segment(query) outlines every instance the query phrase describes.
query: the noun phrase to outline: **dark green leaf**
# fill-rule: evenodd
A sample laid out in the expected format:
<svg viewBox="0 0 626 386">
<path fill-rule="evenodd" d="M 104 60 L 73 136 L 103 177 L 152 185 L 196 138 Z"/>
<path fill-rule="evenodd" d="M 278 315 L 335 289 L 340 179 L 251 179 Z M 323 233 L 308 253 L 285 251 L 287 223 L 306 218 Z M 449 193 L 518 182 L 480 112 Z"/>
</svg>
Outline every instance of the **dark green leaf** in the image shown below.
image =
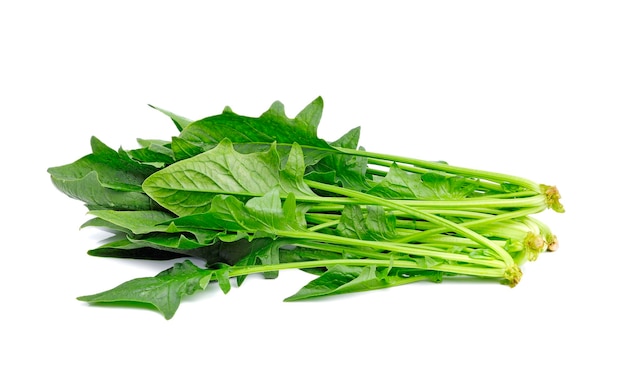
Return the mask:
<svg viewBox="0 0 626 386">
<path fill-rule="evenodd" d="M 224 272 L 217 274 L 217 270 L 208 270 L 199 268 L 190 261 L 186 260 L 182 263 L 177 263 L 171 268 L 158 274 L 157 276 L 130 280 L 110 290 L 92 295 L 78 297 L 78 300 L 95 303 L 136 302 L 150 304 L 157 308 L 162 313 L 166 319 L 171 319 L 179 306 L 181 299 L 185 296 L 190 295 L 199 290 L 205 289 L 212 277 L 223 278 Z"/>
<path fill-rule="evenodd" d="M 96 248 L 89 250 L 88 253 L 90 256 L 137 259 L 166 260 L 177 258 L 194 256 L 202 258 L 204 257 L 194 250 L 184 250 L 174 249 L 147 243 L 140 244 L 132 241 L 125 237 L 121 238 L 117 237 L 112 241 L 106 243 Z"/>
<path fill-rule="evenodd" d="M 276 102 L 263 114 L 257 118 L 242 116 L 233 113 L 230 109 L 226 109 L 222 114 L 209 117 L 191 123 L 181 132 L 180 137 L 190 142 L 199 143 L 216 144 L 227 138 L 234 143 L 252 143 L 256 142 L 267 143 L 274 142 L 288 144 L 297 143 L 303 146 L 311 146 L 329 148 L 328 144 L 324 140 L 317 138 L 317 128 L 323 111 L 323 102 L 321 98 L 317 98 L 311 103 L 292 120 L 285 115 L 283 103 Z"/>
<path fill-rule="evenodd" d="M 175 218 L 167 212 L 151 210 L 119 211 L 111 210 L 95 210 L 88 213 L 106 222 L 105 223 L 89 221 L 82 226 L 99 226 L 108 223 L 115 225 L 117 229 L 124 229 L 127 233 L 131 233 L 137 235 L 150 233 L 159 231 L 163 232 L 168 230 L 168 226 L 164 224 Z"/>
<path fill-rule="evenodd" d="M 141 185 L 145 178 L 157 170 L 154 166 L 132 160 L 124 151 L 117 152 L 108 147 L 96 138 L 91 137 L 92 153 L 70 164 L 62 166 L 48 168 L 52 181 L 57 188 L 70 197 L 83 201 L 89 206 L 96 207 L 135 210 L 150 209 L 155 207 L 154 203 L 142 191 Z"/>
<path fill-rule="evenodd" d="M 94 173 L 103 187 L 121 191 L 141 192 L 141 185 L 145 178 L 157 170 L 155 167 L 137 162 L 129 158 L 127 154 L 123 151 L 117 152 L 107 146 L 95 137 L 91 138 L 92 153 L 72 163 L 67 165 L 49 168 L 48 171 L 55 180 L 60 181 L 73 181 L 80 180 Z"/>
</svg>

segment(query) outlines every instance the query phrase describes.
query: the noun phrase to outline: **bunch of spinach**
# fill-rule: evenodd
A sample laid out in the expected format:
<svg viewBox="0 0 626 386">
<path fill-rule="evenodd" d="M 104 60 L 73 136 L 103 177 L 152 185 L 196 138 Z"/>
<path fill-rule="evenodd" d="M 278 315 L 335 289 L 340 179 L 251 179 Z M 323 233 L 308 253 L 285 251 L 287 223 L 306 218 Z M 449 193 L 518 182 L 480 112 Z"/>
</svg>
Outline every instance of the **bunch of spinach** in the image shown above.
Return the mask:
<svg viewBox="0 0 626 386">
<path fill-rule="evenodd" d="M 424 280 L 436 282 L 455 275 L 495 279 L 514 287 L 522 277 L 520 266 L 545 251 L 555 249 L 558 242 L 548 227 L 531 216 L 548 208 L 563 213 L 556 188 L 535 183 L 524 178 L 393 155 L 369 152 L 358 146 L 360 128 L 352 129 L 335 141 L 321 140 L 316 133 L 323 109 L 322 98 L 317 98 L 292 119 L 287 117 L 280 101 L 259 117 L 238 116 L 228 107 L 220 114 L 193 121 L 158 108 L 172 120 L 179 132 L 169 140 L 138 140 L 138 149 L 114 151 L 93 136 L 91 143 L 92 153 L 70 164 L 47 169 L 55 186 L 68 196 L 83 201 L 93 217 L 83 225 L 107 229 L 115 236 L 88 253 L 93 256 L 150 259 L 188 258 L 153 277 L 134 279 L 102 293 L 78 298 L 91 303 L 130 302 L 151 304 L 168 319 L 173 316 L 183 297 L 205 288 L 213 281 L 227 294 L 233 281 L 240 286 L 248 274 L 261 274 L 274 279 L 282 269 L 301 269 L 316 277 L 286 301 L 391 287 Z M 201 267 L 191 261 L 203 261 Z"/>
</svg>

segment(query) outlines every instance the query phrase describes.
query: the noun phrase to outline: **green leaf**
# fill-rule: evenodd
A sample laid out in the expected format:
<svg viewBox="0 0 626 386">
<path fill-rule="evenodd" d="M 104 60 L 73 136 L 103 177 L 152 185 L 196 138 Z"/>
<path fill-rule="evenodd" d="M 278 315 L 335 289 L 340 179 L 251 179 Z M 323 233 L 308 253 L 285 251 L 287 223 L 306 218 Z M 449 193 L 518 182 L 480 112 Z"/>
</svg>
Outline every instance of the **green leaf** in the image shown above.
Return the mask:
<svg viewBox="0 0 626 386">
<path fill-rule="evenodd" d="M 339 224 L 337 226 L 337 232 L 342 236 L 355 239 L 371 239 L 368 235 L 368 230 L 365 223 L 365 219 L 360 206 L 356 205 L 346 205 L 342 211 Z"/>
<path fill-rule="evenodd" d="M 397 271 L 382 267 L 366 266 L 355 266 L 335 265 L 328 268 L 326 272 L 310 282 L 295 294 L 283 300 L 286 301 L 297 301 L 317 297 L 360 292 L 386 288 L 410 283 L 418 281 L 427 280 L 440 283 L 442 275 L 441 272 L 410 270 L 412 271 Z"/>
<path fill-rule="evenodd" d="M 153 174 L 144 181 L 143 190 L 158 203 L 179 216 L 184 216 L 208 211 L 212 200 L 217 195 L 223 194 L 243 196 L 260 196 L 274 189 L 279 189 L 281 194 L 314 195 L 304 182 L 302 154 L 300 147 L 296 144 L 292 147 L 285 170 L 280 168 L 281 161 L 274 145 L 266 152 L 242 154 L 235 151 L 230 140 L 224 139 L 218 146 L 201 154 L 174 164 Z"/>
<path fill-rule="evenodd" d="M 371 205 L 366 207 L 366 215 L 364 215 L 364 211 L 359 205 L 346 205 L 341 215 L 339 224 L 337 226 L 337 232 L 342 236 L 356 239 L 369 240 L 388 240 L 395 237 L 395 216 L 386 213 L 383 207 Z"/>
<path fill-rule="evenodd" d="M 243 232 L 251 235 L 255 234 L 259 237 L 275 236 L 282 231 L 302 231 L 306 226 L 303 208 L 296 205 L 294 194 L 289 194 L 282 205 L 278 190 L 274 189 L 262 197 L 256 197 L 251 199 L 245 204 L 233 196 L 224 195 L 216 196 L 213 201 L 209 211 L 204 213 L 188 215 L 173 220 L 172 222 L 178 229 L 191 231 L 195 228 L 219 230 L 226 230 L 230 232 Z"/>
<path fill-rule="evenodd" d="M 284 239 L 258 238 L 249 242 L 250 246 L 247 254 L 239 259 L 236 263 L 236 267 L 241 267 L 259 265 L 272 265 L 280 263 L 281 252 L 280 247 L 290 244 L 290 240 Z M 273 279 L 279 276 L 277 271 L 268 271 L 263 273 L 264 277 L 267 279 Z M 238 286 L 241 286 L 247 275 L 241 275 L 236 278 Z"/>
<path fill-rule="evenodd" d="M 367 175 L 368 161 L 366 157 L 347 154 L 335 150 L 322 153 L 323 157 L 315 164 L 310 167 L 310 171 L 308 177 L 320 182 L 327 182 L 330 176 L 332 176 L 332 184 L 337 183 L 344 187 L 358 191 L 366 191 L 370 189 L 370 183 Z M 360 134 L 360 128 L 353 129 L 336 141 L 331 146 L 345 148 L 357 148 Z"/>
<path fill-rule="evenodd" d="M 218 274 L 216 270 L 208 270 L 199 268 L 190 261 L 187 260 L 181 263 L 176 263 L 173 267 L 162 272 L 154 277 L 140 278 L 128 281 L 110 290 L 92 295 L 78 297 L 78 300 L 93 303 L 109 303 L 130 302 L 143 303 L 152 305 L 168 319 L 172 318 L 178 308 L 182 298 L 192 294 L 199 290 L 205 289 L 212 277 L 223 278 L 224 272 Z"/>
<path fill-rule="evenodd" d="M 356 127 L 345 134 L 337 140 L 331 143 L 332 146 L 335 147 L 350 149 L 357 149 L 360 137 L 360 127 Z"/>
<path fill-rule="evenodd" d="M 206 253 L 202 253 L 206 248 L 195 250 L 185 250 L 174 248 L 169 248 L 155 243 L 143 242 L 135 242 L 125 237 L 114 237 L 113 240 L 106 243 L 96 248 L 89 250 L 88 253 L 91 256 L 119 258 L 144 259 L 157 260 L 166 260 L 184 257 L 188 257 L 193 256 L 203 258 Z"/>
<path fill-rule="evenodd" d="M 123 151 L 117 152 L 107 146 L 95 137 L 91 138 L 92 153 L 72 163 L 67 165 L 49 168 L 48 171 L 53 178 L 58 181 L 73 181 L 80 180 L 95 173 L 103 187 L 123 191 L 141 192 L 141 185 L 145 178 L 157 170 L 155 167 L 137 162 L 133 160 Z"/>
<path fill-rule="evenodd" d="M 148 246 L 158 246 L 182 249 L 193 249 L 213 245 L 225 232 L 221 230 L 213 230 L 204 228 L 180 229 L 171 221 L 175 218 L 166 212 L 156 211 L 129 211 L 95 210 L 88 213 L 97 217 L 87 221 L 82 227 L 92 226 L 124 232 L 136 243 L 142 242 Z M 193 235 L 193 239 L 189 236 Z"/>
<path fill-rule="evenodd" d="M 231 265 L 245 266 L 250 265 L 255 265 L 260 261 L 259 257 L 268 253 L 273 253 L 265 251 L 273 248 L 277 249 L 284 244 L 284 240 L 277 241 L 271 238 L 257 238 L 252 240 L 240 239 L 233 242 L 218 242 L 211 250 L 211 255 L 209 259 L 209 263 L 216 262 L 222 262 Z M 244 276 L 237 276 L 238 284 L 243 281 Z"/>
<path fill-rule="evenodd" d="M 92 153 L 70 164 L 49 168 L 48 171 L 55 186 L 68 196 L 85 202 L 88 206 L 129 210 L 151 209 L 155 206 L 148 196 L 143 194 L 141 186 L 146 177 L 155 172 L 158 168 L 132 160 L 124 151 L 116 152 L 93 136 L 91 140 Z"/>
<path fill-rule="evenodd" d="M 138 142 L 142 147 L 139 149 L 127 150 L 126 152 L 130 158 L 136 161 L 153 166 L 156 168 L 161 168 L 174 162 L 174 154 L 171 148 L 171 144 L 167 141 L 155 140 L 145 140 L 139 139 Z"/>
<path fill-rule="evenodd" d="M 216 146 L 213 144 L 208 145 L 196 143 L 177 137 L 172 138 L 171 146 L 173 154 L 175 160 L 178 161 L 184 160 L 200 154 Z"/>
<path fill-rule="evenodd" d="M 104 187 L 98 176 L 97 172 L 93 171 L 78 179 L 68 179 L 58 178 L 54 176 L 51 177 L 53 183 L 58 189 L 69 197 L 83 201 L 90 208 L 96 208 L 100 209 L 105 208 L 124 210 L 148 210 L 153 209 L 158 206 L 151 198 L 142 192 L 134 191 L 120 190 Z"/>
<path fill-rule="evenodd" d="M 180 134 L 180 138 L 191 142 L 198 143 L 216 144 L 227 138 L 234 143 L 248 143 L 253 142 L 270 143 L 274 142 L 287 144 L 298 143 L 302 146 L 312 146 L 326 148 L 330 147 L 325 141 L 317 137 L 317 128 L 322 115 L 323 103 L 322 98 L 316 98 L 293 119 L 288 118 L 285 113 L 283 104 L 277 101 L 264 113 L 260 117 L 256 118 L 237 115 L 229 109 L 225 109 L 223 113 L 196 121 L 188 125 Z"/>
<path fill-rule="evenodd" d="M 100 226 L 108 223 L 115 225 L 115 229 L 122 229 L 129 233 L 137 235 L 160 231 L 167 231 L 168 226 L 164 224 L 176 218 L 167 212 L 152 210 L 120 211 L 111 210 L 94 210 L 87 213 L 105 221 L 95 223 L 91 221 L 86 222 L 83 226 Z"/>
<path fill-rule="evenodd" d="M 179 131 L 181 131 L 191 123 L 192 121 L 188 119 L 175 114 L 166 110 L 156 107 L 152 105 L 148 105 L 151 107 L 159 111 L 168 116 L 172 120 Z"/>
<path fill-rule="evenodd" d="M 433 200 L 450 200 L 466 198 L 472 195 L 475 190 L 478 186 L 478 182 L 475 180 L 458 176 L 446 176 L 439 173 L 431 172 L 423 174 L 410 173 L 401 169 L 395 162 L 390 168 L 386 176 L 374 187 L 367 192 L 370 194 L 391 199 L 410 199 Z"/>
<path fill-rule="evenodd" d="M 199 257 L 204 257 L 205 254 L 192 253 L 191 250 L 200 250 L 215 243 L 215 238 L 208 244 L 199 242 L 193 238 L 188 237 L 184 234 L 151 233 L 153 234 L 145 235 L 138 237 L 130 237 L 129 239 L 134 245 L 150 247 L 166 250 L 177 251 Z M 215 231 L 216 238 L 219 233 Z"/>
<path fill-rule="evenodd" d="M 396 219 L 394 215 L 386 212 L 384 207 L 372 205 L 367 207 L 366 227 L 373 240 L 389 240 L 396 237 Z"/>
<path fill-rule="evenodd" d="M 286 301 L 295 301 L 324 296 L 366 291 L 371 290 L 384 288 L 392 286 L 393 282 L 378 274 L 375 266 L 354 266 L 334 265 L 328 269 L 325 273 L 310 282 L 295 294 L 283 300 Z"/>
<path fill-rule="evenodd" d="M 424 186 L 423 198 L 428 199 L 451 200 L 466 198 L 473 196 L 473 194 L 478 187 L 478 180 L 467 178 L 460 176 L 446 176 L 439 173 L 432 172 L 423 174 L 421 178 Z"/>
</svg>

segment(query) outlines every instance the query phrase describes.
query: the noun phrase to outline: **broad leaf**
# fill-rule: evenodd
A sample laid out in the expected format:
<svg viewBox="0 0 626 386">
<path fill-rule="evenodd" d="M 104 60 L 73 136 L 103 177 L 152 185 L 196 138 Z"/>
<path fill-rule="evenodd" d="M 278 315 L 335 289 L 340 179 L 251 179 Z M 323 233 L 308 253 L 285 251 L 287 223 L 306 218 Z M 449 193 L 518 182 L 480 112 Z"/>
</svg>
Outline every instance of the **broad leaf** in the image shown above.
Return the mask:
<svg viewBox="0 0 626 386">
<path fill-rule="evenodd" d="M 141 186 L 145 178 L 157 170 L 154 166 L 132 160 L 124 151 L 116 152 L 93 136 L 91 140 L 92 153 L 70 164 L 62 166 L 49 168 L 48 171 L 55 186 L 68 196 L 82 201 L 90 207 L 108 208 L 128 210 L 134 210 L 153 209 L 155 205 L 150 198 L 143 193 Z"/>
<path fill-rule="evenodd" d="M 183 139 L 179 137 L 173 137 L 171 144 L 173 155 L 176 161 L 179 161 L 193 157 L 213 148 L 217 144 L 209 144 L 195 143 L 188 140 Z"/>
<path fill-rule="evenodd" d="M 356 266 L 334 265 L 329 268 L 325 273 L 310 282 L 295 294 L 283 300 L 294 301 L 323 296 L 342 294 L 365 291 L 390 287 L 394 285 L 394 279 L 400 279 L 379 274 L 375 266 Z"/>
<path fill-rule="evenodd" d="M 429 173 L 421 174 L 411 173 L 403 170 L 394 163 L 390 168 L 386 176 L 374 187 L 367 192 L 376 196 L 393 199 L 448 200 L 458 199 L 470 197 L 478 186 L 478 181 L 458 176 L 446 176 L 439 173 Z"/>
<path fill-rule="evenodd" d="M 146 243 L 149 237 L 152 242 L 163 240 L 159 242 L 178 243 L 174 240 L 188 240 L 198 245 L 195 247 L 188 243 L 185 244 L 187 249 L 211 245 L 215 243 L 217 238 L 225 235 L 225 231 L 221 230 L 213 230 L 206 228 L 179 229 L 171 221 L 175 218 L 166 212 L 156 211 L 124 211 L 102 210 L 95 210 L 88 213 L 97 217 L 87 221 L 82 227 L 92 226 L 103 228 L 107 228 L 111 230 L 124 232 L 134 240 L 143 239 Z M 145 235 L 142 237 L 137 237 L 137 235 Z M 193 235 L 193 241 L 189 236 Z"/>
<path fill-rule="evenodd" d="M 87 213 L 105 221 L 94 222 L 90 220 L 81 227 L 90 226 L 108 226 L 107 223 L 115 225 L 115 229 L 122 229 L 129 233 L 137 235 L 160 231 L 162 232 L 167 231 L 168 227 L 165 223 L 175 218 L 167 212 L 152 210 L 123 211 L 107 210 L 94 210 Z"/>
<path fill-rule="evenodd" d="M 174 162 L 174 154 L 171 148 L 170 142 L 158 140 L 147 140 L 139 139 L 138 142 L 142 147 L 138 149 L 128 150 L 126 152 L 130 158 L 136 161 L 153 166 L 156 168 L 161 168 Z"/>
<path fill-rule="evenodd" d="M 224 139 L 219 145 L 208 151 L 188 159 L 180 161 L 153 174 L 145 180 L 143 187 L 146 193 L 161 205 L 179 216 L 189 215 L 208 211 L 212 200 L 216 195 L 225 194 L 241 196 L 260 196 L 274 189 L 279 189 L 281 195 L 292 193 L 299 195 L 314 195 L 303 180 L 304 166 L 302 151 L 297 144 L 293 146 L 285 169 L 280 168 L 281 161 L 274 145 L 268 151 L 248 154 L 242 154 L 235 151 L 230 140 Z"/>
<path fill-rule="evenodd" d="M 341 236 L 365 240 L 388 240 L 395 237 L 395 217 L 391 214 L 386 213 L 383 207 L 379 206 L 367 206 L 365 212 L 359 205 L 346 205 L 342 213 L 339 224 L 337 226 L 337 231 Z"/>
<path fill-rule="evenodd" d="M 274 189 L 262 197 L 256 197 L 251 199 L 245 204 L 233 196 L 224 195 L 216 196 L 213 201 L 210 210 L 204 213 L 188 215 L 173 220 L 172 224 L 180 230 L 192 231 L 198 228 L 203 229 L 224 230 L 237 233 L 245 233 L 259 237 L 274 237 L 284 231 L 301 231 L 305 229 L 306 225 L 303 208 L 296 205 L 295 198 L 292 194 L 289 194 L 282 205 L 278 190 Z"/>
<path fill-rule="evenodd" d="M 94 173 L 103 187 L 121 191 L 141 192 L 141 185 L 145 178 L 157 170 L 155 167 L 132 160 L 124 151 L 117 152 L 107 146 L 95 137 L 92 137 L 91 141 L 92 153 L 72 163 L 67 165 L 49 168 L 48 171 L 55 181 L 73 181 L 80 180 Z"/>
<path fill-rule="evenodd" d="M 309 168 L 307 178 L 326 183 L 339 184 L 344 187 L 359 191 L 365 191 L 370 189 L 370 183 L 366 175 L 368 165 L 367 158 L 342 153 L 339 151 L 330 151 L 325 153 L 323 158 Z M 357 149 L 360 135 L 360 127 L 351 130 L 347 133 L 337 140 L 331 143 L 333 147 L 353 149 Z"/>
<path fill-rule="evenodd" d="M 91 209 L 98 209 L 135 210 L 150 210 L 159 206 L 143 192 L 113 189 L 105 187 L 101 181 L 96 171 L 92 171 L 81 178 L 75 179 L 69 179 L 59 178 L 52 176 L 52 181 L 57 188 L 69 197 L 82 201 Z"/>
<path fill-rule="evenodd" d="M 145 242 L 136 242 L 126 237 L 117 237 L 112 240 L 96 248 L 89 250 L 88 254 L 92 256 L 122 258 L 160 260 L 166 260 L 184 257 L 188 257 L 192 256 L 202 258 L 209 254 L 206 247 L 195 250 L 193 249 L 183 250 L 176 248 L 171 248 L 153 243 Z"/>
<path fill-rule="evenodd" d="M 440 282 L 442 276 L 440 272 L 424 271 L 413 270 L 404 272 L 391 270 L 382 267 L 366 266 L 355 266 L 335 265 L 328 268 L 326 272 L 310 282 L 295 294 L 283 300 L 286 301 L 295 301 L 324 296 L 352 293 L 386 288 L 418 281 L 427 280 L 435 282 Z"/>
<path fill-rule="evenodd" d="M 201 269 L 188 260 L 181 263 L 177 263 L 171 268 L 160 273 L 154 277 L 140 278 L 128 281 L 110 290 L 92 295 L 78 297 L 78 300 L 94 303 L 134 302 L 150 304 L 157 308 L 162 313 L 166 319 L 171 319 L 179 306 L 181 299 L 185 296 L 190 295 L 199 290 L 205 289 L 212 277 L 223 279 L 224 271 Z M 222 283 L 223 290 L 226 285 Z"/>
<path fill-rule="evenodd" d="M 317 138 L 317 128 L 322 115 L 323 103 L 322 98 L 317 98 L 306 107 L 293 119 L 288 118 L 285 113 L 283 103 L 275 102 L 270 109 L 257 118 L 242 116 L 235 114 L 228 108 L 221 114 L 205 118 L 189 124 L 180 134 L 180 138 L 194 143 L 216 144 L 227 138 L 234 143 L 270 143 L 274 142 L 287 144 L 298 143 L 303 146 L 330 147 L 324 140 Z"/>
</svg>

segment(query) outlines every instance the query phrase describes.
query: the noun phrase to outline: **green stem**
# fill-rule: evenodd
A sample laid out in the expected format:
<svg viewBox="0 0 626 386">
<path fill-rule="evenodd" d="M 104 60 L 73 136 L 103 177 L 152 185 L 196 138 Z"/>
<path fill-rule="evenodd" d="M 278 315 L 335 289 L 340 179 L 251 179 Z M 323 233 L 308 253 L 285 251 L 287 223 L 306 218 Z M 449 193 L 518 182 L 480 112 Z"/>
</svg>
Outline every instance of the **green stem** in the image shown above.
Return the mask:
<svg viewBox="0 0 626 386">
<path fill-rule="evenodd" d="M 316 232 L 322 229 L 326 229 L 327 228 L 336 226 L 341 221 L 337 220 L 331 220 L 333 221 L 328 221 L 320 223 L 314 226 L 309 227 L 307 231 Z M 309 216 L 307 216 L 307 219 L 309 219 Z"/>
<path fill-rule="evenodd" d="M 336 149 L 346 154 L 367 157 L 373 159 L 390 161 L 404 163 L 423 168 L 430 171 L 434 170 L 461 175 L 468 177 L 482 178 L 501 183 L 509 183 L 517 185 L 538 193 L 541 193 L 540 185 L 530 180 L 515 176 L 505 174 L 473 169 L 454 166 L 438 162 L 420 160 L 407 157 L 398 156 L 353 149 L 343 148 Z"/>
<path fill-rule="evenodd" d="M 464 254 L 460 254 L 447 252 L 437 249 L 420 247 L 413 250 L 409 249 L 404 250 L 401 248 L 396 249 L 393 245 L 387 244 L 384 249 L 395 252 L 402 253 L 413 256 L 426 256 L 443 260 L 473 264 L 479 266 L 504 269 L 507 266 L 500 260 L 496 260 L 484 258 L 482 259 L 476 259 Z M 392 260 L 392 256 L 386 253 L 382 253 L 375 250 L 371 250 L 352 248 L 350 246 L 322 243 L 306 241 L 299 241 L 293 245 L 343 254 L 348 253 L 357 256 L 361 256 L 388 261 Z M 371 245 L 376 246 L 380 242 L 372 242 Z"/>
<path fill-rule="evenodd" d="M 511 212 L 509 212 L 489 217 L 471 221 L 464 222 L 459 225 L 472 229 L 478 226 L 489 224 L 511 219 L 527 216 L 539 212 L 538 208 L 529 208 Z M 455 229 L 445 226 L 432 229 L 394 240 L 395 242 L 406 243 L 415 242 L 430 236 L 443 233 Z"/>
<path fill-rule="evenodd" d="M 376 259 L 327 259 L 323 260 L 302 261 L 262 265 L 242 266 L 244 267 L 233 266 L 229 272 L 229 276 L 232 277 L 290 269 L 308 269 L 313 268 L 328 267 L 336 265 L 361 266 L 368 266 L 389 267 L 391 261 L 387 261 Z M 506 278 L 507 274 L 505 270 L 501 268 L 483 268 L 467 265 L 438 264 L 427 270 L 481 277 L 502 278 Z M 406 260 L 393 260 L 392 267 L 399 268 L 426 270 L 417 263 Z"/>
<path fill-rule="evenodd" d="M 438 216 L 423 212 L 399 203 L 356 191 L 314 181 L 304 180 L 310 187 L 353 198 L 360 200 L 364 203 L 374 204 L 399 210 L 416 217 L 449 228 L 462 235 L 471 239 L 492 250 L 510 267 L 515 265 L 513 258 L 502 248 L 483 236 L 465 227 Z"/>
</svg>

